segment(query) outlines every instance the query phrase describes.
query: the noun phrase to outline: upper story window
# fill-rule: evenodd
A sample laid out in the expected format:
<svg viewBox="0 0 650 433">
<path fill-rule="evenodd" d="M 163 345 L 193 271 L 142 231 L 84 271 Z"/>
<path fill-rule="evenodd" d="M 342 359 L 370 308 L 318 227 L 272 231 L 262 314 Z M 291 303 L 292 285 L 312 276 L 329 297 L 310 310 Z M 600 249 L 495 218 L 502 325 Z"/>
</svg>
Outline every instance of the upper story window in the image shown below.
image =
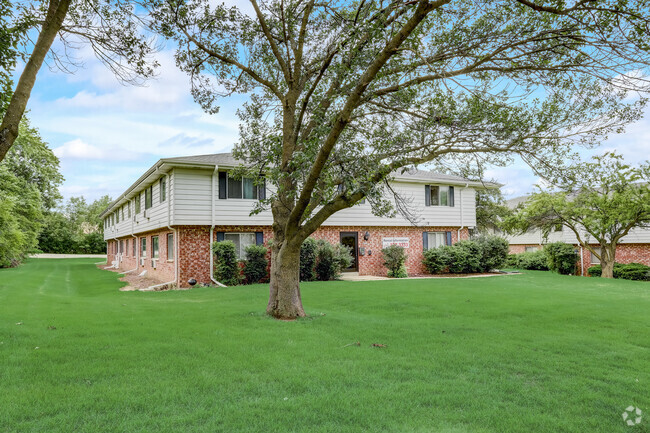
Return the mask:
<svg viewBox="0 0 650 433">
<path fill-rule="evenodd" d="M 120 217 L 120 212 L 118 208 L 118 211 L 115 213 L 116 217 L 116 223 L 118 223 L 119 225 Z"/>
<path fill-rule="evenodd" d="M 145 191 L 145 210 L 150 208 L 152 207 L 153 197 L 153 186 L 149 186 Z"/>
<path fill-rule="evenodd" d="M 454 206 L 454 186 L 436 185 L 425 185 L 425 206 Z"/>
<path fill-rule="evenodd" d="M 251 199 L 253 200 L 266 198 L 266 189 L 264 184 L 257 186 L 255 184 L 255 180 L 251 178 L 243 178 L 239 179 L 229 176 L 227 172 L 219 172 L 219 199 Z"/>
<path fill-rule="evenodd" d="M 140 213 L 141 209 L 141 194 L 137 194 L 139 195 L 135 196 L 135 213 L 136 215 Z"/>
<path fill-rule="evenodd" d="M 127 208 L 128 218 L 131 218 L 131 204 L 129 201 L 126 206 Z"/>
<path fill-rule="evenodd" d="M 159 189 L 160 201 L 161 203 L 165 201 L 166 199 L 166 178 L 164 175 L 159 181 Z"/>
</svg>

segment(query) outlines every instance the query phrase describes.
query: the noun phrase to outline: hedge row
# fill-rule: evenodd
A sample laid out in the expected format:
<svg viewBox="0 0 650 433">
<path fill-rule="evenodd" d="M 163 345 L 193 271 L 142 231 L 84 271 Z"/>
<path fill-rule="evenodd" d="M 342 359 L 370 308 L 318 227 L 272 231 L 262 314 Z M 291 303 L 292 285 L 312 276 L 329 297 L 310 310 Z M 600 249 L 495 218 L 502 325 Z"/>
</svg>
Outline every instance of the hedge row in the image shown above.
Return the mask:
<svg viewBox="0 0 650 433">
<path fill-rule="evenodd" d="M 218 281 L 228 286 L 244 284 L 254 284 L 268 278 L 268 249 L 261 245 L 250 245 L 244 249 L 246 257 L 244 260 L 238 260 L 236 254 L 236 245 L 231 241 L 222 241 L 213 243 L 212 248 L 215 257 L 214 268 L 214 278 Z"/>
<path fill-rule="evenodd" d="M 518 269 L 535 270 L 550 270 L 565 275 L 575 275 L 578 256 L 572 245 L 561 242 L 547 244 L 542 250 L 509 255 L 507 259 L 507 266 Z"/>
<path fill-rule="evenodd" d="M 424 256 L 423 263 L 427 271 L 432 274 L 445 273 L 472 273 L 487 272 L 500 267 L 505 264 L 509 246 L 508 242 L 502 238 L 494 236 L 483 236 L 473 240 L 466 240 L 460 241 L 452 246 L 444 246 L 430 249 L 424 252 Z"/>
<path fill-rule="evenodd" d="M 623 264 L 615 263 L 613 273 L 614 278 L 631 280 L 646 281 L 650 281 L 650 267 L 643 264 L 637 263 Z M 588 270 L 588 274 L 593 277 L 601 277 L 602 271 L 601 265 L 597 265 L 589 268 Z"/>
</svg>

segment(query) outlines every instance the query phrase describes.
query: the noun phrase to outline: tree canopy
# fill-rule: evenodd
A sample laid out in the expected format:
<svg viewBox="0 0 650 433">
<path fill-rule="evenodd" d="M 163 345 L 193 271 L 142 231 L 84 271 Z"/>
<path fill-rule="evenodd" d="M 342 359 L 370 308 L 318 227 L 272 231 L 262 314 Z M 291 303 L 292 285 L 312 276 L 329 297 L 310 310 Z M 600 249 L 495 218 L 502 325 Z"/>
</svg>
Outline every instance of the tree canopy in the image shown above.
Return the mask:
<svg viewBox="0 0 650 433">
<path fill-rule="evenodd" d="M 90 46 L 97 57 L 113 71 L 120 80 L 127 82 L 139 82 L 140 78 L 152 76 L 154 64 L 148 57 L 154 48 L 152 40 L 143 33 L 141 18 L 135 11 L 135 3 L 121 0 L 48 0 L 44 2 L 30 1 L 0 0 L 0 88 L 2 92 L 0 98 L 0 161 L 2 161 L 19 134 L 19 127 L 39 70 L 48 57 L 51 65 L 69 73 L 80 66 L 80 60 L 74 54 L 81 46 Z M 17 59 L 24 60 L 24 66 L 14 87 L 12 77 Z"/>
<path fill-rule="evenodd" d="M 217 6 L 207 0 L 150 0 L 154 29 L 178 43 L 177 64 L 191 76 L 194 99 L 209 112 L 216 112 L 219 97 L 235 93 L 251 95 L 241 112 L 241 139 L 234 152 L 246 161 L 249 174 L 263 173 L 276 191 L 261 204 L 272 208 L 274 236 L 269 314 L 279 317 L 303 316 L 297 280 L 299 244 L 334 213 L 366 197 L 377 214 L 388 215 L 395 211 L 386 195 L 387 181 L 394 171 L 442 159 L 464 163 L 504 163 L 517 154 L 540 171 L 561 164 L 575 143 L 589 145 L 640 117 L 648 89 L 648 3 L 644 1 L 553 1 L 540 4 L 527 0 L 474 1 L 429 0 L 354 1 L 250 0 L 254 13 L 248 16 L 236 7 Z"/>
<path fill-rule="evenodd" d="M 559 225 L 564 226 L 576 236 L 578 243 L 596 256 L 601 262 L 603 270 L 602 276 L 612 278 L 616 248 L 619 242 L 634 229 L 650 227 L 650 163 L 646 162 L 635 167 L 625 164 L 620 155 L 608 153 L 602 156 L 595 156 L 592 162 L 587 162 L 574 166 L 569 172 L 551 181 L 557 186 L 557 191 L 543 191 L 533 194 L 515 214 L 506 220 L 505 225 L 511 232 L 522 232 L 532 227 L 541 229 L 546 236 Z"/>
</svg>

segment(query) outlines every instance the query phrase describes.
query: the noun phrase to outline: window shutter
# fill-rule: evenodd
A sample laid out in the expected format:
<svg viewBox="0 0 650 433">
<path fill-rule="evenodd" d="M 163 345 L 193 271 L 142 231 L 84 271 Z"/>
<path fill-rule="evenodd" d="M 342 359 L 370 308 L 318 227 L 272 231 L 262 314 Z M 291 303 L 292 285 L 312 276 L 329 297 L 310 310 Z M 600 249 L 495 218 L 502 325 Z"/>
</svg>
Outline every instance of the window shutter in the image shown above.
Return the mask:
<svg viewBox="0 0 650 433">
<path fill-rule="evenodd" d="M 454 201 L 454 188 L 453 186 L 449 186 L 449 205 L 450 207 L 454 207 L 455 206 Z"/>
<path fill-rule="evenodd" d="M 262 200 L 266 199 L 266 181 L 264 178 L 262 185 L 261 185 L 257 188 L 259 188 L 258 196 L 260 200 Z"/>
<path fill-rule="evenodd" d="M 423 232 L 423 251 L 426 251 L 428 248 L 428 234 L 425 230 L 425 232 Z"/>
<path fill-rule="evenodd" d="M 226 199 L 227 197 L 227 173 L 225 172 L 219 172 L 219 199 Z"/>
<path fill-rule="evenodd" d="M 225 240 L 225 232 L 217 232 L 217 242 L 221 242 Z"/>
<path fill-rule="evenodd" d="M 452 245 L 452 235 L 451 231 L 447 231 L 446 234 L 446 245 Z"/>
<path fill-rule="evenodd" d="M 431 205 L 430 198 L 430 185 L 425 185 L 425 206 L 429 206 Z"/>
<path fill-rule="evenodd" d="M 256 239 L 256 245 L 263 245 L 264 242 L 263 237 L 263 232 L 257 232 L 255 233 Z"/>
</svg>

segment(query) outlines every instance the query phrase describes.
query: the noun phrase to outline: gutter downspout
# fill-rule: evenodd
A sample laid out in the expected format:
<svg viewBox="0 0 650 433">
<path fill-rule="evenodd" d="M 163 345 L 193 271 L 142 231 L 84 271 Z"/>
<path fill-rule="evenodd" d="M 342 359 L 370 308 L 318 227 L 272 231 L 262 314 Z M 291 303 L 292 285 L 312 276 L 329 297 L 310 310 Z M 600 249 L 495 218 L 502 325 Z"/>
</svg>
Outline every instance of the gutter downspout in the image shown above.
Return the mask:
<svg viewBox="0 0 650 433">
<path fill-rule="evenodd" d="M 209 268 L 210 280 L 218 286 L 221 287 L 228 287 L 221 283 L 214 278 L 214 255 L 212 251 L 212 245 L 214 241 L 215 217 L 215 210 L 216 206 L 215 199 L 215 174 L 218 170 L 218 166 L 216 163 L 212 174 L 211 181 L 211 220 L 209 252 L 209 261 L 210 265 Z"/>
<path fill-rule="evenodd" d="M 460 220 L 461 226 L 457 231 L 457 237 L 458 241 L 462 240 L 460 238 L 461 230 L 465 227 L 464 224 L 463 201 L 462 203 L 463 190 L 468 187 L 468 183 L 467 182 L 465 186 L 463 189 L 459 190 L 460 194 L 459 193 L 460 211 Z"/>
<path fill-rule="evenodd" d="M 136 249 L 136 261 L 135 268 L 124 272 L 123 275 L 136 271 L 139 269 L 139 249 L 136 245 L 135 251 Z M 133 242 L 136 243 L 138 237 L 134 235 L 134 220 L 135 216 L 134 214 L 132 218 L 131 216 L 131 235 L 133 239 Z M 130 209 L 132 201 L 129 201 L 129 209 Z"/>
</svg>

